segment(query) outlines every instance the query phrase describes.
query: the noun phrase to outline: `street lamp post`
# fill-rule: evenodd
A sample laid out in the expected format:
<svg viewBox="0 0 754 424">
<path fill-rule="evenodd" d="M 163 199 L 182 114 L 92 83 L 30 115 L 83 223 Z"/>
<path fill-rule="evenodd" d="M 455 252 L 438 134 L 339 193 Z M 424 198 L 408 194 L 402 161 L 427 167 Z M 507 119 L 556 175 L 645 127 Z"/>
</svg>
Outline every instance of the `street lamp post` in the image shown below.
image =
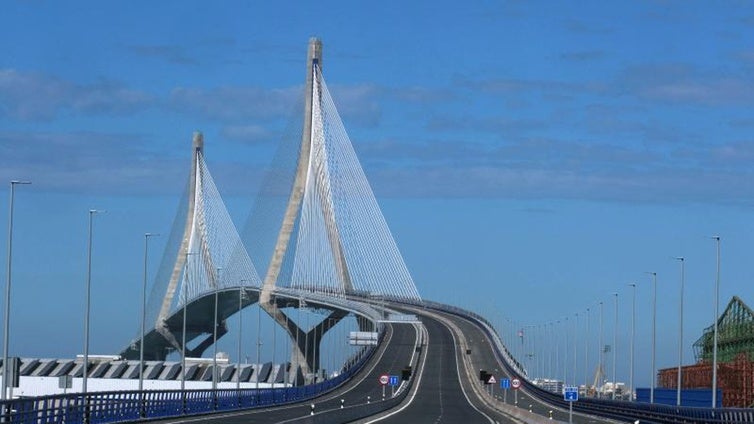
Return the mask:
<svg viewBox="0 0 754 424">
<path fill-rule="evenodd" d="M 600 379 L 604 379 L 603 357 L 604 353 L 603 336 L 603 303 L 601 300 L 599 303 L 599 322 L 598 345 L 598 355 L 599 353 L 598 361 L 598 365 L 597 374 L 599 375 Z M 602 397 L 600 392 L 600 395 L 597 397 Z M 600 384 L 599 380 L 597 383 Z M 595 387 L 596 392 L 597 387 Z"/>
<path fill-rule="evenodd" d="M 561 321 L 557 319 L 555 327 L 555 363 L 554 380 L 558 380 L 560 369 L 560 333 L 561 332 L 560 325 Z"/>
<path fill-rule="evenodd" d="M 239 293 L 239 321 L 238 344 L 238 354 L 236 374 L 237 385 L 237 391 L 239 391 L 239 398 L 240 396 L 240 387 L 241 367 L 242 345 L 242 331 L 243 321 L 242 317 L 243 303 L 243 299 L 246 294 L 245 288 L 245 284 L 248 280 L 244 279 L 240 280 L 241 286 Z"/>
<path fill-rule="evenodd" d="M 257 330 L 257 354 L 255 374 L 256 374 L 255 388 L 256 386 L 255 392 L 257 401 L 257 405 L 259 401 L 259 371 L 261 351 L 261 344 L 262 346 L 261 337 L 261 312 L 262 308 L 261 303 L 261 299 L 259 299 L 258 302 Z"/>
<path fill-rule="evenodd" d="M 568 326 L 568 317 L 565 317 L 564 319 L 562 332 L 564 340 L 564 344 L 563 373 L 563 381 L 565 385 L 567 380 L 568 358 L 568 330 L 567 332 Z"/>
<path fill-rule="evenodd" d="M 652 352 L 651 357 L 651 374 L 650 397 L 650 404 L 654 402 L 654 390 L 656 382 L 656 361 L 655 363 L 656 355 L 656 314 L 657 310 L 656 306 L 657 288 L 657 272 L 646 272 L 653 276 L 653 298 L 652 305 L 653 309 L 652 320 L 652 339 L 651 348 Z"/>
<path fill-rule="evenodd" d="M 717 401 L 717 367 L 718 339 L 719 335 L 718 331 L 719 297 L 720 275 L 720 236 L 715 236 L 711 237 L 716 241 L 717 250 L 716 273 L 714 316 L 713 353 L 713 362 L 712 401 L 712 407 L 716 409 Z"/>
<path fill-rule="evenodd" d="M 11 295 L 12 247 L 13 224 L 14 198 L 15 186 L 20 184 L 25 185 L 31 184 L 31 181 L 25 181 L 11 180 L 10 185 L 9 222 L 7 250 L 7 279 L 5 291 L 4 326 L 3 345 L 2 382 L 2 388 L 0 395 L 0 399 L 5 400 L 7 396 L 8 380 L 7 378 L 9 370 L 8 364 L 9 346 L 10 299 Z"/>
<path fill-rule="evenodd" d="M 220 274 L 223 269 L 218 267 L 216 276 L 217 280 L 215 284 L 214 303 L 214 311 L 213 344 L 213 355 L 212 384 L 213 396 L 217 397 L 215 392 L 217 388 L 217 379 L 218 374 L 217 369 L 217 337 L 218 315 L 218 292 L 220 284 Z"/>
<path fill-rule="evenodd" d="M 187 288 L 189 278 L 193 277 L 189 261 L 189 257 L 196 253 L 187 251 L 185 254 L 186 256 L 183 282 L 181 288 L 183 300 L 182 312 L 182 347 L 181 384 L 182 398 L 183 396 L 184 412 L 185 410 L 185 391 L 186 369 L 187 341 L 187 333 L 186 329 L 187 325 L 187 295 L 188 297 Z"/>
<path fill-rule="evenodd" d="M 634 349 L 635 341 L 635 329 L 636 307 L 636 284 L 634 283 L 628 284 L 633 288 L 632 292 L 632 313 L 631 328 L 630 351 L 630 395 L 632 402 L 634 399 L 634 357 L 635 347 Z"/>
<path fill-rule="evenodd" d="M 577 373 L 577 345 L 578 323 L 579 313 L 575 313 L 574 329 L 573 338 L 573 383 L 578 385 L 577 380 L 578 380 Z"/>
<path fill-rule="evenodd" d="M 615 400 L 616 388 L 617 388 L 616 381 L 617 348 L 617 341 L 618 319 L 618 293 L 613 293 L 615 302 L 615 315 L 614 326 L 613 349 L 612 347 L 613 353 L 612 376 L 613 384 L 612 399 Z"/>
<path fill-rule="evenodd" d="M 85 335 L 83 359 L 83 370 L 82 393 L 87 394 L 88 367 L 89 347 L 89 334 L 90 312 L 91 277 L 92 259 L 92 240 L 93 218 L 95 214 L 104 212 L 105 211 L 91 209 L 89 210 L 88 233 L 88 248 L 87 271 L 85 309 Z"/>
<path fill-rule="evenodd" d="M 679 261 L 681 266 L 679 308 L 679 338 L 678 355 L 677 378 L 677 386 L 676 401 L 677 407 L 681 405 L 682 368 L 683 358 L 683 314 L 684 294 L 685 272 L 685 261 L 684 257 L 676 257 L 675 259 Z"/>
<path fill-rule="evenodd" d="M 158 236 L 160 234 L 152 233 L 145 233 L 144 264 L 144 268 L 142 289 L 141 310 L 141 326 L 140 351 L 139 389 L 140 393 L 143 389 L 144 356 L 144 339 L 145 331 L 146 309 L 146 291 L 148 272 L 148 250 L 150 237 Z"/>
<path fill-rule="evenodd" d="M 588 387 L 589 363 L 589 350 L 590 326 L 589 322 L 590 316 L 590 308 L 586 308 L 586 331 L 584 340 L 585 342 L 585 366 L 584 370 L 585 374 L 585 387 Z"/>
<path fill-rule="evenodd" d="M 553 349 L 550 343 L 550 346 L 548 354 L 548 378 L 550 379 L 554 379 L 553 374 L 553 367 L 552 363 L 553 357 Z M 553 322 L 551 321 L 547 324 L 549 324 L 549 339 L 552 340 L 554 332 L 553 331 Z"/>
<path fill-rule="evenodd" d="M 273 323 L 272 328 L 273 332 L 272 337 L 272 360 L 273 368 L 276 362 L 276 339 L 277 327 L 276 323 Z M 275 296 L 271 296 L 271 300 L 273 304 L 277 305 L 277 300 Z M 275 381 L 277 377 L 277 373 L 272 381 L 272 387 L 274 390 L 275 386 Z"/>
</svg>

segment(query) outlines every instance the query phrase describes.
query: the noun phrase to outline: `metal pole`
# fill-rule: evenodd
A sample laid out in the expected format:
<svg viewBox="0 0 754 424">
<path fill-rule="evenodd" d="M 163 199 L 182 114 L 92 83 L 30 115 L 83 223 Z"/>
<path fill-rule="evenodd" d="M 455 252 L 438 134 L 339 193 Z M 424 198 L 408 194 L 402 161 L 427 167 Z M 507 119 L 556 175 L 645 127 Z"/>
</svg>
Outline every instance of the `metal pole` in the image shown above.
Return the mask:
<svg viewBox="0 0 754 424">
<path fill-rule="evenodd" d="M 182 364 L 181 391 L 183 392 L 184 404 L 185 402 L 185 384 L 186 372 L 187 336 L 186 332 L 187 322 L 187 290 L 186 286 L 191 275 L 189 272 L 189 256 L 194 254 L 187 251 L 186 254 L 186 262 L 183 282 L 181 287 L 183 304 L 182 308 L 183 312 L 182 327 Z"/>
<path fill-rule="evenodd" d="M 288 370 L 289 364 L 283 364 L 283 369 L 284 381 L 283 388 L 286 389 L 288 385 L 289 381 L 289 377 Z M 289 360 L 290 356 L 289 346 L 290 346 L 287 342 L 285 346 L 284 361 L 287 357 Z M 287 333 L 289 327 L 288 318 L 288 314 L 286 313 L 284 314 L 285 320 L 285 327 Z M 286 307 L 290 305 L 286 302 Z"/>
<path fill-rule="evenodd" d="M 568 326 L 568 317 L 565 317 L 562 323 L 563 327 L 560 333 L 563 340 L 563 382 L 565 386 L 567 380 L 568 358 L 568 334 L 567 330 Z"/>
<path fill-rule="evenodd" d="M 598 364 L 597 373 L 601 380 L 603 377 L 603 355 L 604 351 L 603 338 L 603 303 L 601 300 L 599 303 L 599 321 L 598 344 Z M 601 381 L 598 381 L 597 384 L 601 383 Z M 595 387 L 596 392 L 597 387 Z"/>
<path fill-rule="evenodd" d="M 552 362 L 553 358 L 553 349 L 551 345 L 549 349 L 548 360 L 548 370 L 547 374 L 549 379 L 553 379 L 553 366 Z M 552 327 L 553 329 L 553 324 L 552 320 L 549 324 L 549 330 L 550 340 L 554 339 L 553 338 L 553 334 Z"/>
<path fill-rule="evenodd" d="M 555 327 L 555 366 L 554 379 L 557 380 L 559 376 L 560 368 L 560 338 L 561 340 L 560 333 L 560 320 L 557 320 Z"/>
<path fill-rule="evenodd" d="M 682 369 L 683 357 L 683 309 L 685 274 L 685 261 L 684 257 L 676 257 L 675 259 L 679 261 L 681 266 L 680 296 L 679 299 L 679 336 L 678 355 L 677 378 L 677 388 L 676 405 L 681 406 Z"/>
<path fill-rule="evenodd" d="M 537 353 L 538 357 L 537 359 L 538 367 L 538 371 L 537 373 L 539 378 L 544 378 L 545 373 L 544 372 L 544 343 L 542 343 L 543 338 L 543 331 L 544 325 L 540 323 L 537 326 Z"/>
<path fill-rule="evenodd" d="M 9 348 L 10 314 L 11 280 L 12 270 L 12 247 L 14 200 L 15 185 L 20 184 L 32 184 L 28 181 L 11 180 L 10 183 L 9 222 L 7 249 L 7 281 L 5 291 L 4 325 L 3 346 L 2 379 L 2 388 L 0 395 L 0 400 L 5 400 L 7 396 L 8 379 L 7 378 L 9 370 L 8 365 Z"/>
<path fill-rule="evenodd" d="M 262 307 L 260 301 L 258 301 L 258 305 L 257 330 L 257 355 L 255 371 L 256 376 L 255 383 L 256 389 L 255 391 L 258 405 L 259 401 L 259 378 L 261 347 L 261 311 Z"/>
<path fill-rule="evenodd" d="M 719 335 L 718 331 L 719 299 L 720 273 L 720 236 L 713 236 L 712 238 L 716 240 L 717 246 L 716 276 L 715 293 L 714 316 L 713 350 L 713 362 L 712 401 L 712 407 L 717 408 L 717 364 L 718 359 L 717 355 L 718 351 L 718 339 Z"/>
<path fill-rule="evenodd" d="M 217 367 L 217 337 L 218 315 L 218 295 L 220 275 L 222 268 L 217 267 L 217 281 L 215 285 L 214 302 L 214 314 L 213 320 L 214 324 L 213 331 L 213 355 L 212 386 L 212 390 L 215 391 L 217 390 L 217 374 L 218 376 Z M 216 393 L 213 395 L 216 396 Z"/>
<path fill-rule="evenodd" d="M 89 210 L 88 233 L 88 248 L 87 271 L 85 305 L 85 324 L 84 329 L 85 335 L 84 339 L 83 368 L 82 393 L 87 394 L 88 365 L 89 349 L 89 333 L 90 311 L 91 278 L 92 252 L 92 239 L 93 217 L 96 213 L 103 212 L 92 209 Z"/>
<path fill-rule="evenodd" d="M 317 332 L 318 324 L 315 324 L 314 329 L 314 341 L 313 339 L 314 345 L 312 354 L 313 356 L 313 367 L 315 370 L 315 383 L 318 381 L 320 368 L 319 364 L 318 359 L 321 360 L 321 354 L 320 352 L 319 359 L 317 354 L 321 347 L 320 339 L 317 338 Z"/>
<path fill-rule="evenodd" d="M 652 303 L 653 307 L 652 324 L 652 339 L 651 348 L 652 352 L 651 357 L 651 374 L 650 397 L 650 403 L 654 403 L 654 390 L 656 382 L 656 361 L 655 363 L 656 355 L 656 314 L 657 310 L 656 306 L 657 288 L 657 272 L 648 272 L 653 278 L 653 299 Z"/>
<path fill-rule="evenodd" d="M 573 383 L 578 387 L 577 378 L 577 341 L 578 325 L 578 321 L 579 313 L 576 313 L 575 315 L 573 339 Z"/>
<path fill-rule="evenodd" d="M 243 321 L 242 317 L 243 303 L 243 298 L 245 294 L 245 284 L 246 280 L 241 279 L 241 288 L 239 291 L 239 320 L 238 343 L 238 354 L 236 374 L 237 384 L 236 386 L 240 397 L 240 387 L 241 367 L 242 345 L 242 331 Z"/>
<path fill-rule="evenodd" d="M 277 325 L 274 321 L 272 326 L 273 332 L 272 339 L 273 337 L 272 346 L 272 366 L 274 367 L 276 363 L 276 343 Z M 275 374 L 272 381 L 272 388 L 275 389 L 275 381 L 277 377 L 277 374 Z M 271 296 L 271 300 L 275 305 L 277 304 L 275 296 Z"/>
<path fill-rule="evenodd" d="M 590 325 L 589 320 L 590 322 L 590 308 L 586 308 L 586 323 L 585 346 L 585 370 L 584 368 L 585 376 L 585 388 L 589 388 L 588 387 L 589 378 L 588 380 L 589 369 L 588 365 L 589 361 L 589 351 Z"/>
<path fill-rule="evenodd" d="M 138 390 L 141 392 L 143 389 L 144 355 L 144 339 L 145 331 L 146 309 L 146 291 L 148 271 L 148 242 L 150 237 L 159 235 L 155 233 L 145 233 L 144 265 L 141 306 L 141 325 L 140 348 L 140 359 L 139 386 Z"/>
<path fill-rule="evenodd" d="M 634 283 L 628 284 L 633 288 L 632 305 L 631 337 L 630 342 L 630 393 L 631 401 L 635 400 L 634 399 L 634 361 L 635 347 L 634 349 L 635 341 L 635 329 L 636 307 L 636 284 Z"/>
<path fill-rule="evenodd" d="M 299 335 L 300 331 L 299 326 L 301 322 L 300 313 L 301 315 L 302 301 L 300 297 L 298 300 L 297 314 L 296 325 L 296 342 L 295 340 L 296 345 L 297 367 L 298 367 L 295 371 L 294 380 L 294 386 L 297 387 L 298 385 L 298 374 L 301 368 L 300 359 L 300 353 Z M 306 358 L 303 359 L 306 360 Z"/>
<path fill-rule="evenodd" d="M 617 384 L 616 374 L 617 354 L 617 342 L 618 320 L 618 293 L 614 293 L 615 299 L 615 315 L 614 326 L 613 349 L 613 354 L 612 375 L 613 385 L 612 398 L 614 401 L 616 392 Z"/>
</svg>

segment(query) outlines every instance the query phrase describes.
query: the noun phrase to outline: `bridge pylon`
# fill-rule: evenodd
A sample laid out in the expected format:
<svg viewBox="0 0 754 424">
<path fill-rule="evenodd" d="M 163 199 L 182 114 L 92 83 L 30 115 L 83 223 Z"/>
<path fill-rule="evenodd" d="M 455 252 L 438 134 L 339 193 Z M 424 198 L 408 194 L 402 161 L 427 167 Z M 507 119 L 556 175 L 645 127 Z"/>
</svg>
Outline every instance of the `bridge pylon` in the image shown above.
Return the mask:
<svg viewBox="0 0 754 424">
<path fill-rule="evenodd" d="M 144 358 L 148 360 L 165 360 L 170 352 L 181 352 L 199 336 L 204 338 L 186 349 L 185 356 L 199 357 L 218 339 L 228 332 L 226 319 L 241 308 L 256 302 L 258 297 L 247 293 L 246 288 L 258 288 L 261 284 L 258 274 L 245 249 L 204 161 L 204 139 L 202 133 L 194 132 L 192 140 L 191 168 L 184 199 L 181 203 L 155 282 L 149 304 L 146 332 L 144 336 Z M 138 359 L 141 340 L 140 336 L 120 353 L 126 359 Z M 185 342 L 183 336 L 183 312 L 186 311 Z M 239 303 L 239 290 L 243 290 L 246 295 Z"/>
<path fill-rule="evenodd" d="M 310 178 L 316 178 L 320 193 L 330 193 L 329 176 L 326 163 L 319 162 L 317 172 L 312 172 L 313 163 L 312 154 L 316 135 L 313 127 L 315 116 L 321 108 L 321 90 L 322 42 L 316 38 L 311 38 L 308 46 L 307 69 L 305 88 L 304 113 L 303 129 L 294 181 L 281 226 L 260 294 L 260 306 L 280 325 L 285 328 L 292 341 L 291 366 L 293 370 L 299 369 L 305 377 L 319 370 L 319 345 L 324 334 L 347 315 L 341 311 L 333 311 L 321 322 L 305 332 L 282 311 L 272 299 L 286 254 L 289 249 L 295 226 L 300 213 Z M 327 237 L 338 279 L 343 291 L 352 292 L 353 288 L 337 223 L 333 204 L 327 195 L 321 195 L 319 203 L 320 213 L 327 229 Z M 291 375 L 299 375 L 293 371 Z"/>
</svg>

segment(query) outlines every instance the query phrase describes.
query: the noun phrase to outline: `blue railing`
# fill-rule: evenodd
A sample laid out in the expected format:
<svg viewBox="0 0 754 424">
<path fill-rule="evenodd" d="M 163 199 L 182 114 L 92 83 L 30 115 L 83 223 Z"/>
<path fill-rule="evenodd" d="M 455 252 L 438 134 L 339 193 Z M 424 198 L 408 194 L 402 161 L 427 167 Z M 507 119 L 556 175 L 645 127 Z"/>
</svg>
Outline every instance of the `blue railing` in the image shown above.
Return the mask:
<svg viewBox="0 0 754 424">
<path fill-rule="evenodd" d="M 367 347 L 346 371 L 336 377 L 314 384 L 296 387 L 256 389 L 188 390 L 167 390 L 92 392 L 85 395 L 80 393 L 14 399 L 0 402 L 0 409 L 5 415 L 5 422 L 32 424 L 63 423 L 70 424 L 87 423 L 91 424 L 120 422 L 190 415 L 197 415 L 225 411 L 259 408 L 304 401 L 319 396 L 332 390 L 350 379 L 374 353 L 376 347 Z"/>
</svg>

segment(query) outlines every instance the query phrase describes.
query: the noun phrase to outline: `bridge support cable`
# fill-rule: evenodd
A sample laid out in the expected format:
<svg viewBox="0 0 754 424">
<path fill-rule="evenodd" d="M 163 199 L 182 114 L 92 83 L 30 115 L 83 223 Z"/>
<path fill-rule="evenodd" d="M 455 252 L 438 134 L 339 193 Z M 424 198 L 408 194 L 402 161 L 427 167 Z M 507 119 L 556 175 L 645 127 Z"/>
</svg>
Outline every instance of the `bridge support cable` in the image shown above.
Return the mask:
<svg viewBox="0 0 754 424">
<path fill-rule="evenodd" d="M 335 312 L 310 331 L 320 332 L 305 345 L 301 344 L 302 331 L 272 300 L 273 292 L 280 287 L 341 297 L 348 295 L 372 295 L 409 299 L 420 299 L 419 295 L 381 212 L 322 76 L 322 42 L 313 38 L 309 43 L 304 101 L 304 119 L 295 172 L 288 200 L 261 291 L 260 304 L 269 315 L 286 330 L 293 343 L 291 358 L 292 365 L 300 368 L 305 376 L 319 369 L 318 343 L 339 313 Z"/>
<path fill-rule="evenodd" d="M 182 225 L 175 223 L 158 272 L 155 281 L 147 310 L 149 322 L 153 322 L 154 326 L 145 330 L 145 358 L 164 360 L 168 353 L 182 350 L 182 319 L 176 319 L 176 314 L 180 315 L 184 303 L 189 304 L 188 310 L 200 316 L 188 317 L 187 332 L 189 342 L 202 334 L 209 334 L 208 338 L 202 341 L 187 355 L 200 356 L 213 342 L 214 327 L 212 314 L 218 313 L 214 308 L 191 304 L 207 294 L 231 288 L 250 287 L 261 287 L 261 281 L 224 204 L 204 159 L 204 142 L 202 134 L 197 132 L 193 136 L 192 149 L 192 164 L 185 196 L 176 218 Z M 130 359 L 138 355 L 140 341 L 138 336 L 120 355 Z M 226 315 L 218 319 L 217 338 L 227 333 Z"/>
</svg>

